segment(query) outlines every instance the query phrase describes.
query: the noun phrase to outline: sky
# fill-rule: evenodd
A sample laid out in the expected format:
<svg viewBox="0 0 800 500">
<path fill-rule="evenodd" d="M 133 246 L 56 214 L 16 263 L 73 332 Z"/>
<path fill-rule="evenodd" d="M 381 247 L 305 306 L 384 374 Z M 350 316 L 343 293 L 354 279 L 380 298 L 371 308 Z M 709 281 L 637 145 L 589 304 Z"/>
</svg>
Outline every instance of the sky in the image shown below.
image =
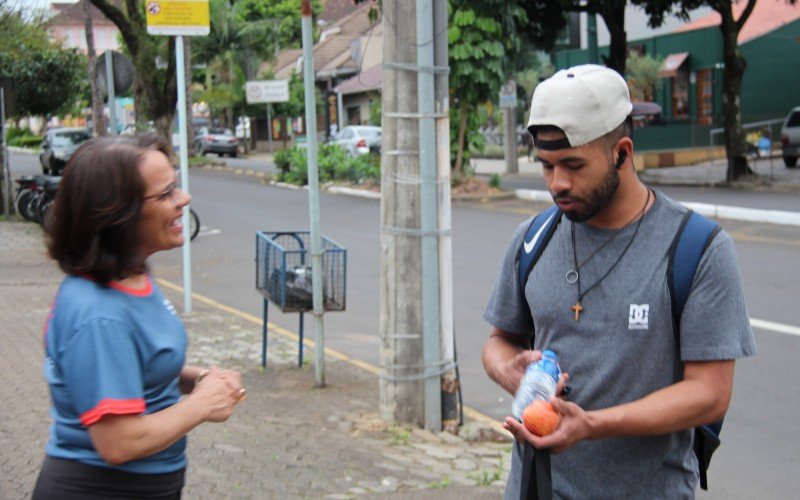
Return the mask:
<svg viewBox="0 0 800 500">
<path fill-rule="evenodd" d="M 4 0 L 10 5 L 19 5 L 22 9 L 26 11 L 30 11 L 38 9 L 49 9 L 51 0 Z M 78 0 L 69 0 L 62 3 L 74 3 Z"/>
</svg>

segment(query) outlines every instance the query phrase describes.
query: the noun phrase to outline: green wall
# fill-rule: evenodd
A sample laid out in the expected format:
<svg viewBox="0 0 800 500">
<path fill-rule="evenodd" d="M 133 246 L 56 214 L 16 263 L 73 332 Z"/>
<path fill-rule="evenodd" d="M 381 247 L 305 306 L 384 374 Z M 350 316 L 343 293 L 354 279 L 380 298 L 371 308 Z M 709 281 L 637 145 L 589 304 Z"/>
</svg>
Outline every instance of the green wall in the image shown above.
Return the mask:
<svg viewBox="0 0 800 500">
<path fill-rule="evenodd" d="M 747 67 L 743 79 L 741 96 L 743 123 L 779 118 L 784 118 L 793 107 L 800 105 L 800 44 L 797 39 L 800 29 L 800 19 L 740 46 L 747 61 Z"/>
<path fill-rule="evenodd" d="M 690 52 L 684 68 L 693 72 L 703 69 L 711 69 L 714 88 L 713 104 L 714 124 L 710 126 L 693 124 L 697 116 L 697 85 L 690 80 L 689 93 L 690 120 L 672 120 L 671 78 L 660 78 L 656 90 L 655 99 L 662 107 L 663 124 L 640 129 L 635 132 L 638 150 L 682 148 L 709 145 L 709 129 L 721 126 L 722 120 L 723 92 L 722 39 L 718 26 L 708 28 L 680 33 L 667 34 L 645 39 L 627 41 L 630 48 L 643 47 L 645 54 L 661 58 L 673 53 Z M 743 123 L 782 118 L 794 107 L 800 105 L 800 43 L 795 39 L 800 31 L 800 19 L 744 44 L 740 48 L 748 64 L 743 78 L 741 96 Z M 558 69 L 588 63 L 588 50 L 569 50 L 556 53 L 554 65 Z M 608 46 L 598 48 L 601 55 L 608 55 Z"/>
</svg>

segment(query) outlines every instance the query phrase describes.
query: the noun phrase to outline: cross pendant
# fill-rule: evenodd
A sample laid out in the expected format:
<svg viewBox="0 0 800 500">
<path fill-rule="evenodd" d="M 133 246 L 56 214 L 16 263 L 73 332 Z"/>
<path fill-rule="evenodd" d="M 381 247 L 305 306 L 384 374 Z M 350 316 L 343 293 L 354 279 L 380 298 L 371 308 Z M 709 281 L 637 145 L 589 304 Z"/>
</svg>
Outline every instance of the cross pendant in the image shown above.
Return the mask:
<svg viewBox="0 0 800 500">
<path fill-rule="evenodd" d="M 574 311 L 575 315 L 575 319 L 576 323 L 578 320 L 579 322 L 580 314 L 583 309 L 579 300 L 577 301 L 576 301 L 575 305 L 571 306 L 570 309 Z"/>
</svg>

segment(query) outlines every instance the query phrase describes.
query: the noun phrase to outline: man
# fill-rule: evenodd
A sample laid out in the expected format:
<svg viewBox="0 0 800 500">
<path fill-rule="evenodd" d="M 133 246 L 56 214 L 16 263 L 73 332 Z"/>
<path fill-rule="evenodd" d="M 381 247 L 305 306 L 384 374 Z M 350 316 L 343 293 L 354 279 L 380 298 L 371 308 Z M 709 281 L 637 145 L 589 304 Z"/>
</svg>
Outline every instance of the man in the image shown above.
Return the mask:
<svg viewBox="0 0 800 500">
<path fill-rule="evenodd" d="M 731 239 L 724 231 L 716 234 L 703 254 L 681 317 L 679 346 L 673 328 L 667 269 L 669 247 L 687 209 L 639 181 L 633 164 L 632 107 L 626 82 L 615 71 L 592 64 L 560 71 L 535 89 L 528 123 L 549 190 L 563 215 L 521 292 L 516 263 L 530 219 L 519 226 L 508 248 L 484 318 L 494 327 L 481 355 L 488 376 L 513 395 L 527 366 L 546 348 L 557 352 L 562 370 L 569 373 L 572 391 L 552 402 L 563 418 L 554 434 L 537 438 L 511 417 L 503 425 L 516 437 L 506 498 L 520 498 L 522 441 L 551 452 L 553 497 L 576 498 L 693 498 L 698 479 L 698 466 L 692 450 L 692 428 L 719 420 L 727 410 L 731 396 L 735 359 L 756 353 Z"/>
</svg>

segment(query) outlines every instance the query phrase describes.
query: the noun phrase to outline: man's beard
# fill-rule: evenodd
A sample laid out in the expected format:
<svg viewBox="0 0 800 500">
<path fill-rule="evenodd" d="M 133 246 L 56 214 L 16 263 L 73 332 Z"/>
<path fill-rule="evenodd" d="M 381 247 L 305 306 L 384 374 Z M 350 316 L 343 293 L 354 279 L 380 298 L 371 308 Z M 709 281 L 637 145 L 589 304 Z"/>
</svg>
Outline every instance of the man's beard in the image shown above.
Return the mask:
<svg viewBox="0 0 800 500">
<path fill-rule="evenodd" d="M 571 222 L 583 222 L 592 218 L 604 210 L 609 204 L 613 198 L 619 185 L 620 179 L 617 170 L 610 164 L 609 169 L 602 179 L 599 185 L 585 197 L 577 197 L 573 195 L 568 191 L 563 191 L 553 196 L 554 201 L 558 201 L 559 198 L 570 198 L 578 202 L 585 207 L 583 210 L 575 211 L 565 211 L 564 214 Z"/>
</svg>

